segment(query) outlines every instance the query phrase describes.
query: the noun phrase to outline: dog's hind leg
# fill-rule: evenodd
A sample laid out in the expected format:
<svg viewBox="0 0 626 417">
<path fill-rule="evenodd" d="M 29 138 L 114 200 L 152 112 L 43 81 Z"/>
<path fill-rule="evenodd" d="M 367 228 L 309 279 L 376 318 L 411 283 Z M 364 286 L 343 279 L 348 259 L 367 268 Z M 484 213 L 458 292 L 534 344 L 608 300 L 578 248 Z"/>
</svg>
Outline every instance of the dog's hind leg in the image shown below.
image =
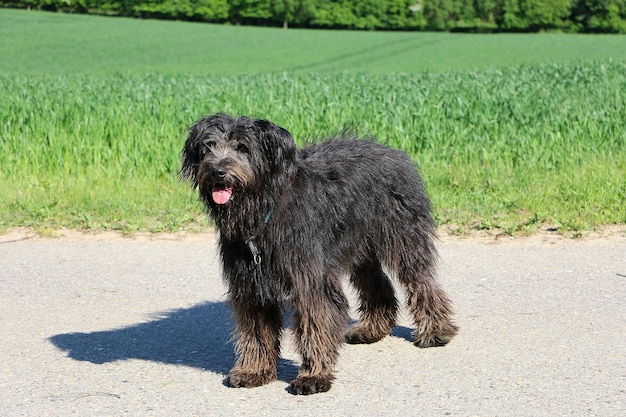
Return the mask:
<svg viewBox="0 0 626 417">
<path fill-rule="evenodd" d="M 345 338 L 347 343 L 356 344 L 377 342 L 389 334 L 395 324 L 398 308 L 398 304 L 393 286 L 390 280 L 383 271 L 379 262 L 375 260 L 370 263 L 362 265 L 355 270 L 350 278 L 351 283 L 355 286 L 359 294 L 360 302 L 359 310 L 360 316 L 360 321 L 346 332 Z"/>
<path fill-rule="evenodd" d="M 328 391 L 331 387 L 334 378 L 333 371 L 338 358 L 339 349 L 344 340 L 343 335 L 347 325 L 348 311 L 348 303 L 338 279 L 331 281 L 317 280 L 310 282 L 299 291 L 294 300 L 294 332 L 295 340 L 302 358 L 302 363 L 297 378 L 290 383 L 290 391 L 294 394 L 305 395 Z"/>
<path fill-rule="evenodd" d="M 234 387 L 256 387 L 270 382 L 278 378 L 276 369 L 280 351 L 280 338 L 282 330 L 282 320 L 280 307 L 276 305 L 269 305 L 252 308 L 248 303 L 233 301 L 233 309 L 236 321 L 236 352 L 238 356 L 236 364 L 230 372 L 226 380 L 227 385 Z"/>
<path fill-rule="evenodd" d="M 453 313 L 451 301 L 436 281 L 435 268 L 436 253 L 432 242 L 410 252 L 401 253 L 398 258 L 397 273 L 399 280 L 406 288 L 408 307 L 412 314 L 417 329 L 413 333 L 415 345 L 421 348 L 446 345 L 457 333 L 459 329 L 453 322 L 451 317 Z"/>
<path fill-rule="evenodd" d="M 458 332 L 458 327 L 453 323 L 451 318 L 452 312 L 451 302 L 447 296 L 434 280 L 425 279 L 412 282 L 407 285 L 408 298 L 408 305 L 413 315 L 416 327 L 413 336 L 415 345 L 422 348 L 438 346 L 442 346 L 448 343 Z"/>
</svg>

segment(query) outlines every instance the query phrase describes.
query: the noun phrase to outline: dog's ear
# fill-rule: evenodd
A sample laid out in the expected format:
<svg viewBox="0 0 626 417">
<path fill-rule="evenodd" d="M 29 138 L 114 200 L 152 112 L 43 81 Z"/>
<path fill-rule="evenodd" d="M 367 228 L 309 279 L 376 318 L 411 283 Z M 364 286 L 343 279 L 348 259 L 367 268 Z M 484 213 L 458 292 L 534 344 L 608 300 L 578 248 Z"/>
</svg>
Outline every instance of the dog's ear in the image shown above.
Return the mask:
<svg viewBox="0 0 626 417">
<path fill-rule="evenodd" d="M 218 113 L 213 115 L 201 118 L 188 128 L 188 135 L 181 154 L 181 166 L 179 175 L 182 180 L 190 180 L 195 188 L 198 184 L 197 179 L 198 168 L 206 153 L 206 144 L 213 137 L 218 136 L 222 137 L 228 133 L 232 128 L 235 120 L 232 116 L 222 113 Z"/>
<path fill-rule="evenodd" d="M 257 132 L 259 142 L 270 163 L 274 164 L 276 168 L 285 167 L 292 164 L 295 160 L 296 152 L 296 144 L 290 132 L 283 128 L 267 120 L 255 120 L 254 125 Z"/>
</svg>

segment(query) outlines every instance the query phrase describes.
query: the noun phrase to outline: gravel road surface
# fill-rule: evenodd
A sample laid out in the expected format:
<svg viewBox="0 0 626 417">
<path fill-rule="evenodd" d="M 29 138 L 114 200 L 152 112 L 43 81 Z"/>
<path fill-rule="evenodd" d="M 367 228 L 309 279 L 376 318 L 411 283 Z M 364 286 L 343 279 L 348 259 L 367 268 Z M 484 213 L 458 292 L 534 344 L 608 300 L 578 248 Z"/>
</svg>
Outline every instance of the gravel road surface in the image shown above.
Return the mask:
<svg viewBox="0 0 626 417">
<path fill-rule="evenodd" d="M 446 239 L 440 242 L 440 281 L 455 303 L 460 334 L 445 348 L 416 349 L 409 341 L 411 324 L 404 315 L 390 337 L 372 345 L 346 346 L 342 349 L 335 384 L 329 392 L 306 397 L 288 394 L 288 382 L 296 376 L 299 360 L 286 331 L 278 381 L 256 389 L 231 389 L 222 383 L 233 362 L 232 327 L 221 278 L 214 237 L 210 235 L 124 238 L 106 235 L 21 239 L 11 235 L 0 236 L 0 416 L 585 416 L 626 416 L 626 240 L 624 232 L 611 238 L 576 241 L 564 239 L 516 239 L 507 241 Z"/>
</svg>

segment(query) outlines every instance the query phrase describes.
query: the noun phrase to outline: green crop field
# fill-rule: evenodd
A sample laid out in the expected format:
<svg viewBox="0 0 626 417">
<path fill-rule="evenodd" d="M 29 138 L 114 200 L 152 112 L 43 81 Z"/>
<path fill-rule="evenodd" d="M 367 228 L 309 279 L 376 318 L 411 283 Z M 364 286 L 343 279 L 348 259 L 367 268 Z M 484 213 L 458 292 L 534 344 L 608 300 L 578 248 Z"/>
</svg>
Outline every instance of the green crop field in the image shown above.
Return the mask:
<svg viewBox="0 0 626 417">
<path fill-rule="evenodd" d="M 196 230 L 207 226 L 201 209 L 189 187 L 177 181 L 178 160 L 187 127 L 199 117 L 218 110 L 269 119 L 288 129 L 300 143 L 324 136 L 344 127 L 354 127 L 410 154 L 422 171 L 435 206 L 437 222 L 466 231 L 477 229 L 509 233 L 528 232 L 547 227 L 575 233 L 607 224 L 626 224 L 626 36 L 544 35 L 481 35 L 434 33 L 392 33 L 286 30 L 68 15 L 0 9 L 0 230 L 22 225 L 42 231 L 60 228 L 159 231 Z"/>
<path fill-rule="evenodd" d="M 235 75 L 282 71 L 297 73 L 344 71 L 364 73 L 414 73 L 426 70 L 457 70 L 548 63 L 561 63 L 613 59 L 619 61 L 626 59 L 626 36 L 615 35 L 507 34 L 480 35 L 472 34 L 306 30 L 287 30 L 267 28 L 224 26 L 182 22 L 139 20 L 0 9 L 0 72 L 24 74 L 66 74 L 70 73 L 109 74 L 113 72 L 211 75 Z"/>
</svg>

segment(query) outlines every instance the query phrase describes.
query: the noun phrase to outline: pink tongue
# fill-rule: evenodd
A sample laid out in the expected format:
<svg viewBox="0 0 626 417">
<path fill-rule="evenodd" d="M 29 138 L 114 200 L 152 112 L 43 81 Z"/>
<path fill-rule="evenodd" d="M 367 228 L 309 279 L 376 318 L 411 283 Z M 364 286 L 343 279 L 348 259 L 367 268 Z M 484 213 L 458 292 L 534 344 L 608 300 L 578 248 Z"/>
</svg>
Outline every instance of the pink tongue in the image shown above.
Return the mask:
<svg viewBox="0 0 626 417">
<path fill-rule="evenodd" d="M 232 195 L 232 188 L 221 185 L 215 185 L 212 191 L 212 195 L 213 201 L 217 204 L 225 204 L 229 200 Z"/>
</svg>

